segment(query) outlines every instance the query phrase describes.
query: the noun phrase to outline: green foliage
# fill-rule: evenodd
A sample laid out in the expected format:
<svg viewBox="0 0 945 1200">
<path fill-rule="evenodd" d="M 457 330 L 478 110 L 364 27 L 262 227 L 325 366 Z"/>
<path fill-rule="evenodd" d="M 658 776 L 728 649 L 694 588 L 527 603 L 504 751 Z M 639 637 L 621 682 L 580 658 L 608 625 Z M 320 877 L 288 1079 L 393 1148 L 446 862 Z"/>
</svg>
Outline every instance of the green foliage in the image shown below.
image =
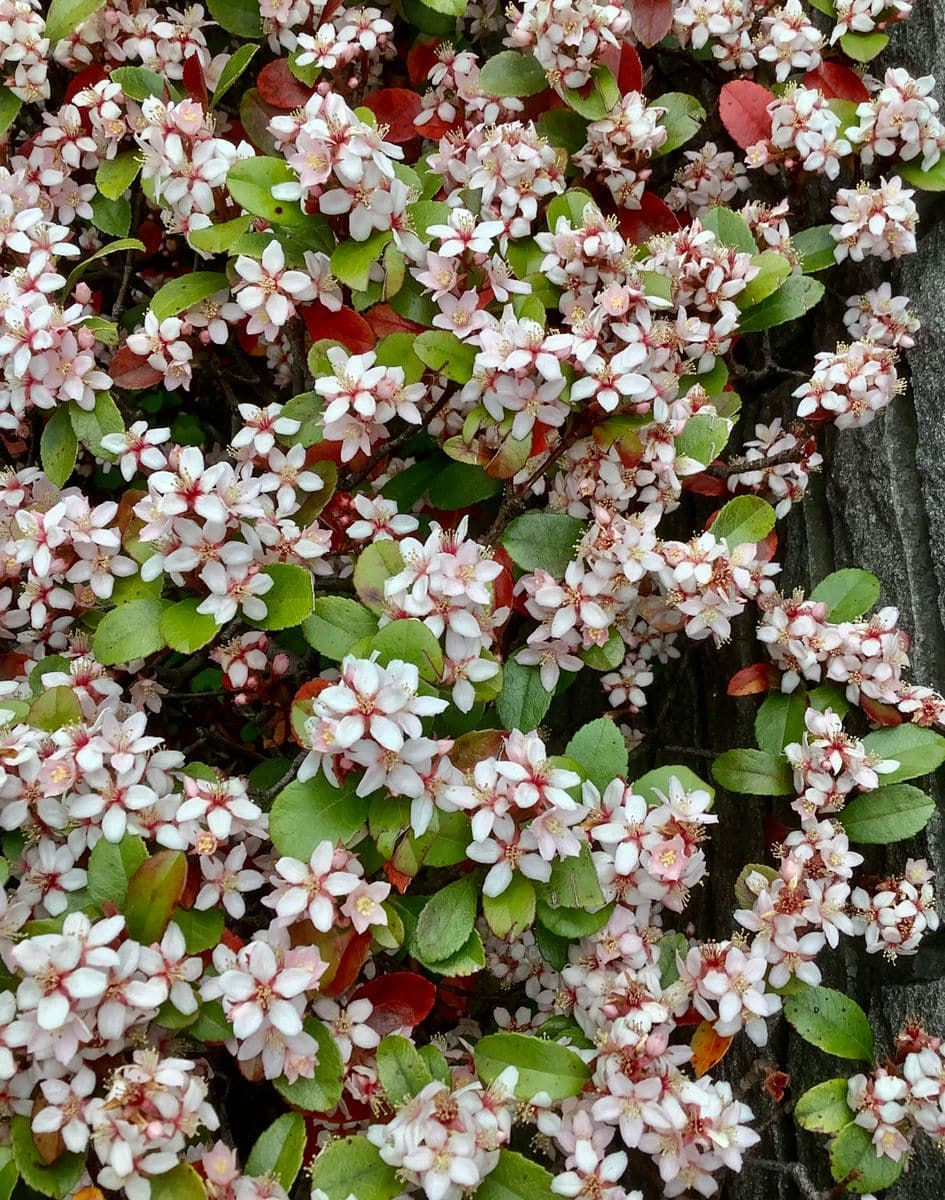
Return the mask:
<svg viewBox="0 0 945 1200">
<path fill-rule="evenodd" d="M 162 850 L 148 858 L 137 867 L 128 882 L 123 910 L 129 935 L 146 945 L 160 940 L 178 904 L 186 881 L 187 857 L 180 851 Z"/>
<path fill-rule="evenodd" d="M 355 643 L 374 634 L 377 629 L 377 621 L 373 614 L 362 605 L 346 597 L 336 596 L 326 596 L 315 599 L 312 615 L 302 622 L 302 631 L 309 644 L 327 658 L 339 661 L 346 655 Z"/>
<path fill-rule="evenodd" d="M 14 1162 L 24 1184 L 42 1195 L 62 1200 L 71 1195 L 84 1169 L 84 1156 L 74 1153 L 66 1152 L 60 1155 L 51 1163 L 44 1162 L 33 1140 L 30 1117 L 21 1115 L 14 1115 L 10 1125 L 10 1141 Z"/>
<path fill-rule="evenodd" d="M 824 603 L 827 608 L 827 616 L 830 621 L 838 623 L 855 621 L 873 608 L 880 596 L 880 584 L 876 576 L 870 572 L 857 568 L 846 568 L 833 573 L 825 578 L 815 587 L 810 596 L 810 600 Z"/>
<path fill-rule="evenodd" d="M 807 694 L 799 689 L 792 693 L 768 692 L 755 718 L 755 736 L 760 749 L 775 756 L 780 755 L 787 745 L 800 742 L 805 729 L 804 719 L 807 706 Z"/>
<path fill-rule="evenodd" d="M 560 1100 L 580 1093 L 591 1072 L 580 1057 L 570 1049 L 534 1036 L 518 1033 L 497 1033 L 482 1038 L 475 1047 L 474 1056 L 477 1073 L 484 1083 L 491 1085 L 504 1069 L 511 1066 L 518 1070 L 518 1078 L 514 1094 L 521 1100 L 529 1100 L 540 1093 L 545 1093 L 553 1100 Z"/>
<path fill-rule="evenodd" d="M 496 97 L 528 97 L 546 90 L 548 83 L 545 71 L 533 54 L 508 49 L 485 60 L 480 73 L 479 86 L 486 95 Z"/>
<path fill-rule="evenodd" d="M 503 533 L 501 541 L 512 560 L 517 566 L 527 571 L 543 568 L 559 579 L 563 577 L 566 567 L 573 559 L 576 546 L 585 531 L 585 525 L 575 518 L 560 513 L 540 512 L 528 512 L 510 522 Z"/>
<path fill-rule="evenodd" d="M 95 656 L 99 662 L 106 666 L 130 663 L 135 659 L 146 658 L 164 648 L 165 643 L 160 630 L 160 621 L 166 606 L 165 602 L 152 599 L 139 599 L 120 605 L 106 613 L 96 628 L 92 643 Z"/>
<path fill-rule="evenodd" d="M 914 836 L 924 828 L 935 811 L 935 801 L 916 787 L 906 784 L 891 784 L 870 792 L 859 795 L 848 801 L 839 816 L 850 840 L 857 843 L 884 845 Z"/>
<path fill-rule="evenodd" d="M 331 1200 L 346 1200 L 352 1194 L 360 1200 L 392 1200 L 402 1192 L 402 1186 L 394 1169 L 383 1162 L 377 1149 L 364 1136 L 353 1135 L 331 1141 L 318 1155 L 312 1164 L 311 1178 L 312 1188 L 321 1190 Z"/>
<path fill-rule="evenodd" d="M 513 1150 L 502 1148 L 499 1152 L 499 1163 L 485 1178 L 476 1191 L 477 1200 L 548 1200 L 551 1195 L 552 1176 L 544 1167 Z"/>
<path fill-rule="evenodd" d="M 88 890 L 90 898 L 97 904 L 112 903 L 122 912 L 129 883 L 137 870 L 148 858 L 147 850 L 141 838 L 136 835 L 126 834 L 119 843 L 112 843 L 102 837 L 91 850 L 88 868 Z"/>
<path fill-rule="evenodd" d="M 78 443 L 69 418 L 68 406 L 60 405 L 55 410 L 52 416 L 43 428 L 40 443 L 40 456 L 43 469 L 51 481 L 58 487 L 63 487 L 77 464 Z"/>
<path fill-rule="evenodd" d="M 479 886 L 475 875 L 467 875 L 436 892 L 425 904 L 419 915 L 415 933 L 415 943 L 418 954 L 426 962 L 440 962 L 448 959 L 466 946 L 475 925 L 478 908 Z"/>
<path fill-rule="evenodd" d="M 346 842 L 362 828 L 367 818 L 369 798 L 356 796 L 357 779 L 350 777 L 339 787 L 334 786 L 320 773 L 305 782 L 295 780 L 287 785 L 274 800 L 269 816 L 269 834 L 277 853 L 307 862 L 318 844 L 324 841 Z"/>
<path fill-rule="evenodd" d="M 838 1057 L 872 1062 L 874 1051 L 874 1039 L 868 1018 L 861 1008 L 851 999 L 840 992 L 826 987 L 808 987 L 784 999 L 784 1013 L 789 1023 L 802 1038 L 827 1053 Z"/>
<path fill-rule="evenodd" d="M 795 1118 L 801 1127 L 811 1132 L 826 1134 L 838 1132 L 851 1122 L 855 1115 L 847 1103 L 848 1083 L 847 1078 L 834 1078 L 817 1085 L 807 1091 L 798 1099 L 795 1110 Z"/>
<path fill-rule="evenodd" d="M 723 787 L 732 792 L 765 796 L 776 796 L 793 794 L 793 783 L 791 770 L 785 760 L 779 756 L 762 750 L 744 749 L 735 749 L 724 753 L 714 760 L 712 770 L 715 780 Z"/>
<path fill-rule="evenodd" d="M 872 1135 L 861 1126 L 851 1123 L 842 1129 L 831 1141 L 829 1151 L 832 1176 L 837 1183 L 844 1182 L 847 1191 L 857 1194 L 872 1193 L 891 1186 L 900 1176 L 906 1164 L 906 1158 L 895 1161 L 887 1156 L 879 1157 L 872 1142 Z"/>
<path fill-rule="evenodd" d="M 932 773 L 945 761 L 945 738 L 934 730 L 909 723 L 878 730 L 867 735 L 863 740 L 868 753 L 880 759 L 894 760 L 899 764 L 896 770 L 882 776 L 885 785 L 902 782 Z"/>
<path fill-rule="evenodd" d="M 505 663 L 503 674 L 503 688 L 496 702 L 496 710 L 505 728 L 529 732 L 537 728 L 549 708 L 552 696 L 544 687 L 541 681 L 538 667 L 524 666 L 512 659 Z"/>
<path fill-rule="evenodd" d="M 285 563 L 273 563 L 262 568 L 262 573 L 273 579 L 273 586 L 263 597 L 267 610 L 267 616 L 261 620 L 252 622 L 256 627 L 266 630 L 281 630 L 301 624 L 314 610 L 314 593 L 311 573 L 301 566 Z"/>
<path fill-rule="evenodd" d="M 277 1181 L 287 1193 L 291 1192 L 292 1186 L 301 1168 L 307 1136 L 304 1119 L 297 1113 L 286 1113 L 275 1120 L 259 1137 L 252 1148 L 245 1165 L 245 1174 L 249 1176 L 269 1175 Z"/>
<path fill-rule="evenodd" d="M 711 531 L 715 537 L 724 541 L 730 550 L 734 550 L 741 545 L 753 545 L 763 540 L 774 527 L 776 518 L 772 506 L 758 496 L 744 495 L 732 499 L 722 507 L 712 524 Z"/>
<path fill-rule="evenodd" d="M 626 775 L 628 767 L 628 751 L 626 743 L 615 722 L 607 718 L 599 718 L 578 730 L 568 743 L 565 753 L 579 765 L 586 778 L 596 785 L 601 793 L 615 777 Z"/>
<path fill-rule="evenodd" d="M 417 1049 L 405 1037 L 390 1035 L 383 1039 L 377 1049 L 377 1067 L 380 1083 L 389 1102 L 396 1109 L 434 1079 L 429 1068 Z"/>
</svg>

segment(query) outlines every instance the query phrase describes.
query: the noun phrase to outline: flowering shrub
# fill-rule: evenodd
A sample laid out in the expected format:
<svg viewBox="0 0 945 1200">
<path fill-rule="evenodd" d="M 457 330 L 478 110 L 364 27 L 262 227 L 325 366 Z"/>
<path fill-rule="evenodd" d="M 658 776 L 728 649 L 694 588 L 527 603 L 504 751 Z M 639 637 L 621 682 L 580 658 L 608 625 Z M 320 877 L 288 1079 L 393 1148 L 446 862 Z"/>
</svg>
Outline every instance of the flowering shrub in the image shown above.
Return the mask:
<svg viewBox="0 0 945 1200">
<path fill-rule="evenodd" d="M 945 762 L 945 698 L 907 677 L 909 641 L 868 571 L 838 570 L 807 595 L 779 591 L 777 522 L 804 498 L 823 426 L 864 427 L 902 391 L 897 364 L 920 324 L 906 299 L 840 265 L 913 253 L 924 193 L 945 190 L 945 135 L 929 79 L 871 65 L 910 1 L 523 0 L 503 14 L 491 0 L 406 0 L 385 9 L 306 0 L 212 0 L 180 10 L 119 0 L 0 0 L 1 249 L 0 700 L 0 963 L 0 1193 L 169 1200 L 349 1200 L 582 1197 L 712 1196 L 758 1140 L 759 1088 L 722 1061 L 734 1038 L 764 1047 L 777 1020 L 851 1068 L 794 1099 L 798 1124 L 827 1136 L 836 1191 L 871 1192 L 896 1180 L 920 1134 L 945 1143 L 945 1047 L 917 1024 L 879 1053 L 863 1010 L 821 981 L 821 965 L 845 939 L 894 961 L 938 926 L 931 871 L 918 859 L 879 879 L 860 851 L 917 835 L 935 806 L 913 782 Z M 699 642 L 705 671 L 736 628 L 760 645 L 728 694 L 757 697 L 756 747 L 726 750 L 704 779 L 679 762 L 647 707 Z M 708 873 L 713 836 L 730 837 L 753 804 L 771 815 L 770 861 L 745 865 L 717 940 L 696 937 L 689 901 Z M 830 268 L 849 340 L 779 365 L 772 334 L 823 303 Z M 740 401 L 781 382 L 789 416 L 744 419 Z M 771 1071 L 764 1087 L 778 1103 L 788 1079 Z"/>
</svg>

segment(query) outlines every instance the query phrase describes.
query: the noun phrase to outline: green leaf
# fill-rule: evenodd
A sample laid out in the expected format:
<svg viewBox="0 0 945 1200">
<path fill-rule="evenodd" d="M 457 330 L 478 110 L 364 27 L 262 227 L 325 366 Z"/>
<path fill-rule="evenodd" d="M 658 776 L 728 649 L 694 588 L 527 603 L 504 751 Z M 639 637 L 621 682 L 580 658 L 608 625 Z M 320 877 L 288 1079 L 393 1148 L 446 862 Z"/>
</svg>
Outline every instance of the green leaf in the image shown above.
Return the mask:
<svg viewBox="0 0 945 1200">
<path fill-rule="evenodd" d="M 600 718 L 580 728 L 566 745 L 565 754 L 576 761 L 588 779 L 596 785 L 601 792 L 617 777 L 626 775 L 628 767 L 628 751 L 626 743 L 615 722 L 607 718 Z"/>
<path fill-rule="evenodd" d="M 45 36 L 49 38 L 51 51 L 57 42 L 73 33 L 104 4 L 105 0 L 51 0 L 45 19 Z"/>
<path fill-rule="evenodd" d="M 513 940 L 517 938 L 534 923 L 536 904 L 535 888 L 531 881 L 521 874 L 515 873 L 509 886 L 497 897 L 483 895 L 483 914 L 492 932 L 499 938 Z"/>
<path fill-rule="evenodd" d="M 124 911 L 129 935 L 147 946 L 160 940 L 180 899 L 186 880 L 187 858 L 181 851 L 163 850 L 153 855 L 137 867 L 128 884 Z"/>
<path fill-rule="evenodd" d="M 72 401 L 68 406 L 69 416 L 73 431 L 78 441 L 84 444 L 95 456 L 112 462 L 116 456 L 102 448 L 102 439 L 109 434 L 124 432 L 125 426 L 121 413 L 109 392 L 100 392 L 96 395 L 93 409 L 84 409 Z"/>
<path fill-rule="evenodd" d="M 570 941 L 590 936 L 602 929 L 608 922 L 614 910 L 614 902 L 590 912 L 584 909 L 565 906 L 553 906 L 539 899 L 536 907 L 537 917 L 541 926 L 555 935 Z"/>
<path fill-rule="evenodd" d="M 857 62 L 864 63 L 869 62 L 880 54 L 889 43 L 889 36 L 883 33 L 875 32 L 873 33 L 849 33 L 842 36 L 840 40 L 840 46 L 845 54 Z"/>
<path fill-rule="evenodd" d="M 585 842 L 578 855 L 554 861 L 549 882 L 539 885 L 540 896 L 552 906 L 596 911 L 604 906 L 604 898 L 589 847 Z"/>
<path fill-rule="evenodd" d="M 808 274 L 834 267 L 836 263 L 835 252 L 837 243 L 831 232 L 832 225 L 826 224 L 807 228 L 793 235 L 791 241 L 794 249 L 800 256 L 802 271 Z"/>
<path fill-rule="evenodd" d="M 434 1079 L 416 1048 L 406 1038 L 391 1034 L 382 1040 L 376 1051 L 378 1077 L 387 1099 L 395 1109 L 414 1096 Z"/>
<path fill-rule="evenodd" d="M 519 1153 L 502 1147 L 497 1165 L 483 1180 L 475 1192 L 476 1200 L 549 1200 L 551 1193 L 552 1176 L 544 1167 Z"/>
<path fill-rule="evenodd" d="M 405 19 L 422 33 L 437 36 L 449 35 L 456 36 L 456 16 L 445 13 L 438 7 L 434 11 L 434 4 L 423 3 L 422 0 L 401 0 L 401 6 Z M 462 4 L 464 12 L 466 0 L 445 0 L 454 10 Z M 438 5 L 442 0 L 435 0 Z"/>
<path fill-rule="evenodd" d="M 759 272 L 736 298 L 736 302 L 739 308 L 746 309 L 759 303 L 777 290 L 792 273 L 792 266 L 789 259 L 776 251 L 769 250 L 761 253 L 753 254 L 752 264 L 758 268 Z"/>
<path fill-rule="evenodd" d="M 569 155 L 576 154 L 587 141 L 587 119 L 571 109 L 558 108 L 545 111 L 538 119 L 537 126 L 539 134 L 553 146 L 566 150 Z"/>
<path fill-rule="evenodd" d="M 443 655 L 439 642 L 427 626 L 417 618 L 408 618 L 392 622 L 380 628 L 370 639 L 369 652 L 377 651 L 382 665 L 386 665 L 395 660 L 405 661 L 417 666 L 421 677 L 429 682 L 435 681 L 442 675 L 444 667 Z M 364 657 L 368 656 L 366 647 Z"/>
<path fill-rule="evenodd" d="M 795 1109 L 795 1118 L 801 1127 L 811 1132 L 826 1134 L 838 1132 L 851 1122 L 855 1115 L 847 1103 L 848 1087 L 849 1081 L 845 1078 L 833 1078 L 811 1088 L 798 1099 Z"/>
<path fill-rule="evenodd" d="M 78 450 L 78 443 L 71 424 L 68 405 L 59 404 L 44 427 L 40 441 L 40 456 L 43 469 L 50 480 L 56 487 L 63 487 L 75 468 Z"/>
<path fill-rule="evenodd" d="M 6 134 L 18 115 L 23 105 L 24 101 L 18 97 L 6 86 L 0 85 L 0 134 Z M 0 1172 L 0 1200 L 4 1200 L 2 1193 L 3 1172 Z"/>
<path fill-rule="evenodd" d="M 91 222 L 99 231 L 118 238 L 125 238 L 129 233 L 132 215 L 130 203 L 124 196 L 111 200 L 100 194 L 96 194 L 91 201 Z"/>
<path fill-rule="evenodd" d="M 403 559 L 398 544 L 393 541 L 380 541 L 367 546 L 360 554 L 355 564 L 354 573 L 355 590 L 362 601 L 370 610 L 379 613 L 383 612 L 385 607 L 385 597 L 384 584 L 403 570 Z"/>
<path fill-rule="evenodd" d="M 717 206 L 707 210 L 700 218 L 703 228 L 710 230 L 721 244 L 752 255 L 756 253 L 757 247 L 754 236 L 744 218 L 727 208 Z"/>
<path fill-rule="evenodd" d="M 838 991 L 824 987 L 809 987 L 785 1000 L 784 1010 L 787 1020 L 802 1038 L 827 1053 L 844 1058 L 872 1062 L 874 1051 L 874 1038 L 867 1016 L 855 1001 Z"/>
<path fill-rule="evenodd" d="M 923 191 L 938 192 L 945 191 L 945 158 L 941 158 L 937 164 L 928 170 L 922 170 L 918 162 L 897 163 L 897 170 L 901 177 L 913 186 Z"/>
<path fill-rule="evenodd" d="M 755 717 L 755 736 L 760 749 L 774 755 L 780 755 L 786 745 L 800 742 L 805 728 L 804 718 L 807 706 L 806 692 L 799 689 L 792 693 L 769 692 Z"/>
<path fill-rule="evenodd" d="M 606 642 L 602 645 L 593 645 L 587 649 L 579 650 L 579 657 L 594 670 L 601 671 L 611 671 L 619 667 L 626 655 L 626 645 L 616 628 L 611 628 Z"/>
<path fill-rule="evenodd" d="M 218 1000 L 203 1002 L 196 1019 L 189 1027 L 189 1033 L 196 1041 L 211 1044 L 218 1044 L 233 1037 L 233 1030 L 226 1018 L 222 1005 Z"/>
<path fill-rule="evenodd" d="M 935 801 L 916 787 L 906 784 L 892 784 L 867 793 L 861 794 L 848 801 L 838 816 L 851 842 L 881 845 L 903 840 L 919 833 L 926 825 L 935 811 Z"/>
<path fill-rule="evenodd" d="M 660 157 L 670 153 L 690 140 L 699 130 L 706 117 L 706 111 L 700 102 L 693 96 L 686 93 L 672 92 L 663 94 L 653 102 L 653 106 L 666 109 L 664 115 L 658 119 L 658 124 L 667 129 L 667 137 L 663 144 L 654 152 L 654 156 Z"/>
<path fill-rule="evenodd" d="M 140 67 L 119 67 L 111 72 L 110 78 L 121 86 L 122 90 L 126 96 L 140 102 L 151 96 L 163 98 L 165 88 L 165 78 L 156 72 Z"/>
<path fill-rule="evenodd" d="M 352 1194 L 359 1200 L 392 1200 L 402 1192 L 402 1185 L 394 1168 L 384 1163 L 377 1148 L 362 1135 L 352 1135 L 331 1141 L 315 1158 L 311 1171 L 311 1186 L 324 1192 L 330 1200 L 347 1200 Z"/>
<path fill-rule="evenodd" d="M 262 568 L 262 573 L 271 577 L 275 585 L 262 597 L 268 609 L 264 620 L 251 622 L 255 627 L 266 630 L 279 630 L 297 626 L 311 614 L 314 606 L 314 592 L 311 572 L 301 566 L 285 563 L 274 563 Z"/>
<path fill-rule="evenodd" d="M 122 911 L 129 882 L 137 870 L 146 860 L 148 856 L 144 842 L 136 835 L 126 834 L 119 843 L 112 843 L 103 838 L 97 842 L 90 855 L 88 867 L 88 890 L 90 898 L 99 906 L 107 902 L 114 904 L 118 911 Z"/>
<path fill-rule="evenodd" d="M 244 72 L 260 47 L 254 45 L 244 44 L 236 50 L 227 62 L 222 71 L 210 101 L 210 107 L 215 108 L 230 89 Z"/>
<path fill-rule="evenodd" d="M 356 291 L 362 291 L 368 287 L 370 269 L 392 238 L 392 233 L 388 230 L 374 232 L 366 240 L 358 242 L 349 239 L 340 243 L 331 255 L 331 273 L 341 282 Z"/>
<path fill-rule="evenodd" d="M 191 597 L 173 604 L 162 612 L 159 623 L 159 632 L 167 646 L 181 653 L 192 654 L 213 640 L 220 628 L 211 614 L 202 614 L 196 611 L 202 601 L 198 598 Z"/>
<path fill-rule="evenodd" d="M 537 728 L 550 706 L 552 694 L 546 691 L 541 681 L 538 667 L 524 666 L 511 659 L 504 663 L 502 691 L 496 702 L 496 710 L 505 728 L 530 732 Z"/>
<path fill-rule="evenodd" d="M 425 365 L 456 382 L 465 383 L 472 379 L 474 361 L 476 356 L 476 347 L 468 343 L 461 342 L 459 338 L 451 332 L 439 330 L 433 330 L 421 334 L 414 340 L 413 351 Z"/>
<path fill-rule="evenodd" d="M 166 602 L 144 598 L 123 604 L 106 613 L 96 628 L 92 643 L 94 655 L 103 666 L 110 666 L 129 663 L 138 658 L 145 658 L 164 648 L 165 644 L 160 629 L 160 621 Z"/>
<path fill-rule="evenodd" d="M 172 922 L 178 926 L 184 938 L 187 954 L 200 954 L 213 949 L 219 944 L 224 930 L 224 915 L 222 909 L 195 910 L 176 907 L 172 915 Z"/>
<path fill-rule="evenodd" d="M 575 547 L 585 532 L 586 526 L 579 520 L 564 514 L 545 512 L 528 512 L 510 522 L 500 540 L 515 564 L 524 570 L 531 571 L 542 568 L 548 571 L 557 579 L 563 578 L 566 568 L 575 556 Z"/>
<path fill-rule="evenodd" d="M 14 1158 L 12 1150 L 9 1146 L 0 1148 L 0 1200 L 10 1200 L 14 1189 L 19 1179 L 19 1173 Z"/>
<path fill-rule="evenodd" d="M 885 785 L 901 782 L 933 772 L 945 761 L 945 739 L 933 730 L 911 724 L 903 724 L 893 728 L 882 729 L 869 734 L 863 740 L 867 752 L 881 759 L 894 759 L 900 764 L 896 770 L 882 777 Z"/>
<path fill-rule="evenodd" d="M 724 753 L 713 761 L 712 773 L 717 783 L 731 792 L 764 796 L 790 795 L 794 793 L 792 772 L 784 759 L 777 755 L 760 750 L 746 749 L 734 749 Z"/>
<path fill-rule="evenodd" d="M 590 1069 L 577 1054 L 567 1048 L 534 1036 L 518 1033 L 497 1033 L 482 1038 L 475 1047 L 474 1057 L 477 1073 L 485 1084 L 490 1085 L 506 1067 L 515 1066 L 519 1073 L 514 1095 L 521 1100 L 529 1100 L 541 1092 L 547 1093 L 551 1100 L 560 1100 L 580 1093 L 591 1074 Z"/>
<path fill-rule="evenodd" d="M 742 495 L 733 499 L 722 507 L 709 529 L 717 539 L 723 539 L 730 551 L 744 544 L 754 545 L 763 540 L 774 527 L 776 519 L 774 509 L 765 501 L 755 495 Z"/>
<path fill-rule="evenodd" d="M 218 272 L 194 271 L 171 280 L 159 289 L 150 301 L 150 307 L 159 321 L 196 307 L 204 300 L 222 290 L 228 290 L 228 281 L 226 275 Z"/>
<path fill-rule="evenodd" d="M 84 719 L 78 697 L 70 686 L 57 686 L 42 692 L 29 708 L 28 723 L 46 732 L 52 733 L 68 725 L 79 723 Z"/>
<path fill-rule="evenodd" d="M 659 958 L 660 980 L 661 987 L 665 989 L 669 987 L 679 979 L 679 966 L 677 957 L 685 959 L 689 949 L 689 944 L 685 935 L 677 932 L 668 932 L 661 937 L 659 943 Z"/>
<path fill-rule="evenodd" d="M 453 511 L 475 505 L 502 492 L 503 484 L 501 480 L 490 477 L 479 467 L 463 463 L 452 462 L 437 474 L 428 491 L 428 500 L 433 507 L 446 511 Z"/>
<path fill-rule="evenodd" d="M 245 1164 L 244 1175 L 255 1177 L 266 1175 L 277 1180 L 286 1193 L 290 1192 L 302 1165 L 307 1136 L 305 1122 L 301 1114 L 292 1112 L 278 1117 L 257 1139 Z"/>
<path fill-rule="evenodd" d="M 844 568 L 824 578 L 811 593 L 809 600 L 824 603 L 827 607 L 827 616 L 830 621 L 838 623 L 854 621 L 871 609 L 879 599 L 881 589 L 878 578 L 870 572 L 856 568 Z"/>
<path fill-rule="evenodd" d="M 269 816 L 269 835 L 276 850 L 281 854 L 307 862 L 318 845 L 323 841 L 346 842 L 361 830 L 367 818 L 370 799 L 356 795 L 357 779 L 349 775 L 340 788 L 335 787 L 321 773 L 304 782 L 295 780 L 286 786 L 274 800 Z"/>
<path fill-rule="evenodd" d="M 419 1054 L 427 1066 L 432 1077 L 450 1085 L 452 1078 L 446 1058 L 436 1045 L 430 1043 L 419 1048 Z"/>
<path fill-rule="evenodd" d="M 585 94 L 586 88 L 578 89 L 565 88 L 562 93 L 566 103 L 576 112 L 590 121 L 602 120 L 620 100 L 620 89 L 611 71 L 602 65 L 592 68 L 590 90 Z"/>
<path fill-rule="evenodd" d="M 690 768 L 677 764 L 656 767 L 637 779 L 633 785 L 633 791 L 644 798 L 649 805 L 658 805 L 664 802 L 660 795 L 668 797 L 670 780 L 676 778 L 688 794 L 696 790 L 707 792 L 714 799 L 714 790 L 711 785 L 695 774 Z"/>
<path fill-rule="evenodd" d="M 756 305 L 743 311 L 739 319 L 739 333 L 758 332 L 797 319 L 820 302 L 825 290 L 824 285 L 806 275 L 791 275 L 778 290 Z"/>
<path fill-rule="evenodd" d="M 207 253 L 214 254 L 226 252 L 237 239 L 246 232 L 252 222 L 252 217 L 247 215 L 239 217 L 223 223 L 209 226 L 205 229 L 193 230 L 186 236 L 193 247 Z"/>
<path fill-rule="evenodd" d="M 227 187 L 234 202 L 253 215 L 259 216 L 276 225 L 301 225 L 306 223 L 307 218 L 298 201 L 279 201 L 272 196 L 272 188 L 282 183 L 298 183 L 298 178 L 287 164 L 284 159 L 260 155 L 252 158 L 238 160 L 230 167 L 226 181 Z"/>
<path fill-rule="evenodd" d="M 357 641 L 374 634 L 377 630 L 377 619 L 364 606 L 346 597 L 334 596 L 326 596 L 315 599 L 313 613 L 302 624 L 302 632 L 309 644 L 327 658 L 340 662 Z"/>
<path fill-rule="evenodd" d="M 829 1150 L 832 1176 L 838 1183 L 845 1182 L 847 1191 L 857 1194 L 873 1193 L 891 1186 L 900 1176 L 908 1160 L 905 1155 L 897 1162 L 887 1156 L 879 1157 L 873 1144 L 871 1134 L 859 1124 L 850 1123 L 831 1140 Z"/>
<path fill-rule="evenodd" d="M 40 1156 L 33 1139 L 30 1116 L 14 1115 L 10 1125 L 10 1141 L 15 1163 L 24 1184 L 35 1192 L 60 1200 L 71 1194 L 84 1169 L 84 1155 L 68 1152 L 62 1153 L 52 1164 L 46 1164 Z"/>
<path fill-rule="evenodd" d="M 151 1200 L 206 1200 L 206 1190 L 201 1178 L 189 1163 L 181 1162 L 170 1171 L 162 1175 L 151 1177 Z"/>
<path fill-rule="evenodd" d="M 424 961 L 435 962 L 447 959 L 465 946 L 475 925 L 478 908 L 479 887 L 476 876 L 471 874 L 463 877 L 438 891 L 424 906 L 419 915 L 415 935 L 416 950 Z"/>
<path fill-rule="evenodd" d="M 427 961 L 414 950 L 414 956 L 429 970 L 447 978 L 466 977 L 481 971 L 485 964 L 485 955 L 482 940 L 478 932 L 473 930 L 466 942 L 459 950 L 447 958 L 434 961 Z"/>
<path fill-rule="evenodd" d="M 118 200 L 131 185 L 138 174 L 141 164 L 136 151 L 128 151 L 110 159 L 103 160 L 96 169 L 95 183 L 100 193 L 108 200 Z"/>
<path fill-rule="evenodd" d="M 549 88 L 545 70 L 531 52 L 507 50 L 487 58 L 482 66 L 479 78 L 479 87 L 486 95 L 494 97 L 528 97 L 539 94 Z"/>
<path fill-rule="evenodd" d="M 313 1077 L 301 1077 L 290 1083 L 283 1077 L 273 1081 L 277 1091 L 294 1106 L 309 1111 L 321 1113 L 334 1111 L 341 1097 L 344 1071 L 340 1051 L 332 1034 L 323 1022 L 310 1018 L 304 1021 L 304 1029 L 317 1043 L 317 1065 Z"/>
<path fill-rule="evenodd" d="M 88 266 L 95 261 L 117 252 L 134 250 L 144 252 L 146 248 L 143 242 L 136 238 L 122 238 L 103 247 L 94 253 L 83 258 L 70 274 L 63 290 L 64 297 L 70 297 L 76 285 Z"/>
<path fill-rule="evenodd" d="M 257 39 L 263 36 L 263 29 L 258 0 L 207 0 L 207 7 L 211 16 L 224 30 L 241 38 Z"/>
<path fill-rule="evenodd" d="M 686 421 L 682 431 L 676 441 L 676 450 L 678 455 L 691 458 L 706 467 L 723 449 L 729 440 L 731 428 L 730 422 L 723 418 L 707 413 L 698 413 Z"/>
</svg>

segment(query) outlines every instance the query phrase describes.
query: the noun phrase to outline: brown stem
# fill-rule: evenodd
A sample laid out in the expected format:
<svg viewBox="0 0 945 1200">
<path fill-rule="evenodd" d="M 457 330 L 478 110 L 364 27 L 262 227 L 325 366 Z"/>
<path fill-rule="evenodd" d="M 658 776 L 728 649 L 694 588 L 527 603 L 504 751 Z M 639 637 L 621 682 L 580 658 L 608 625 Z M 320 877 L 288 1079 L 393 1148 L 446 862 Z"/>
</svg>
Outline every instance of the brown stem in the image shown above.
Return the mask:
<svg viewBox="0 0 945 1200">
<path fill-rule="evenodd" d="M 721 463 L 708 466 L 705 473 L 716 478 L 723 478 L 765 470 L 789 463 L 799 463 L 809 456 L 808 452 L 802 448 L 796 447 L 771 456 L 754 460 L 740 459 L 734 460 L 728 463 Z"/>
</svg>

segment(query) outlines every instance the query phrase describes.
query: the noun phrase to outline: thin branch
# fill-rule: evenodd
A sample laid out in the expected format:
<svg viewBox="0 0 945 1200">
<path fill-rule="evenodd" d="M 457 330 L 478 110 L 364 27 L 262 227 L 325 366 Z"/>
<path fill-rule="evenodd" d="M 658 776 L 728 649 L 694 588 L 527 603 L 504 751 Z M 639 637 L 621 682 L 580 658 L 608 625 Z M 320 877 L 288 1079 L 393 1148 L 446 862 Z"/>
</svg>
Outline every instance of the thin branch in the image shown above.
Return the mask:
<svg viewBox="0 0 945 1200">
<path fill-rule="evenodd" d="M 716 478 L 723 478 L 765 470 L 789 463 L 800 463 L 810 455 L 803 447 L 796 447 L 771 456 L 752 460 L 746 459 L 737 459 L 727 463 L 714 464 L 707 467 L 705 473 Z"/>
<path fill-rule="evenodd" d="M 754 1167 L 787 1176 L 794 1183 L 804 1200 L 826 1200 L 833 1192 L 821 1192 L 812 1181 L 806 1169 L 802 1164 L 794 1162 L 784 1163 L 776 1160 L 753 1157 L 746 1157 L 744 1167 Z"/>
<path fill-rule="evenodd" d="M 293 780 L 297 772 L 307 755 L 307 751 L 301 751 L 281 778 L 271 787 L 257 795 L 257 799 L 264 807 L 285 787 Z"/>
</svg>

